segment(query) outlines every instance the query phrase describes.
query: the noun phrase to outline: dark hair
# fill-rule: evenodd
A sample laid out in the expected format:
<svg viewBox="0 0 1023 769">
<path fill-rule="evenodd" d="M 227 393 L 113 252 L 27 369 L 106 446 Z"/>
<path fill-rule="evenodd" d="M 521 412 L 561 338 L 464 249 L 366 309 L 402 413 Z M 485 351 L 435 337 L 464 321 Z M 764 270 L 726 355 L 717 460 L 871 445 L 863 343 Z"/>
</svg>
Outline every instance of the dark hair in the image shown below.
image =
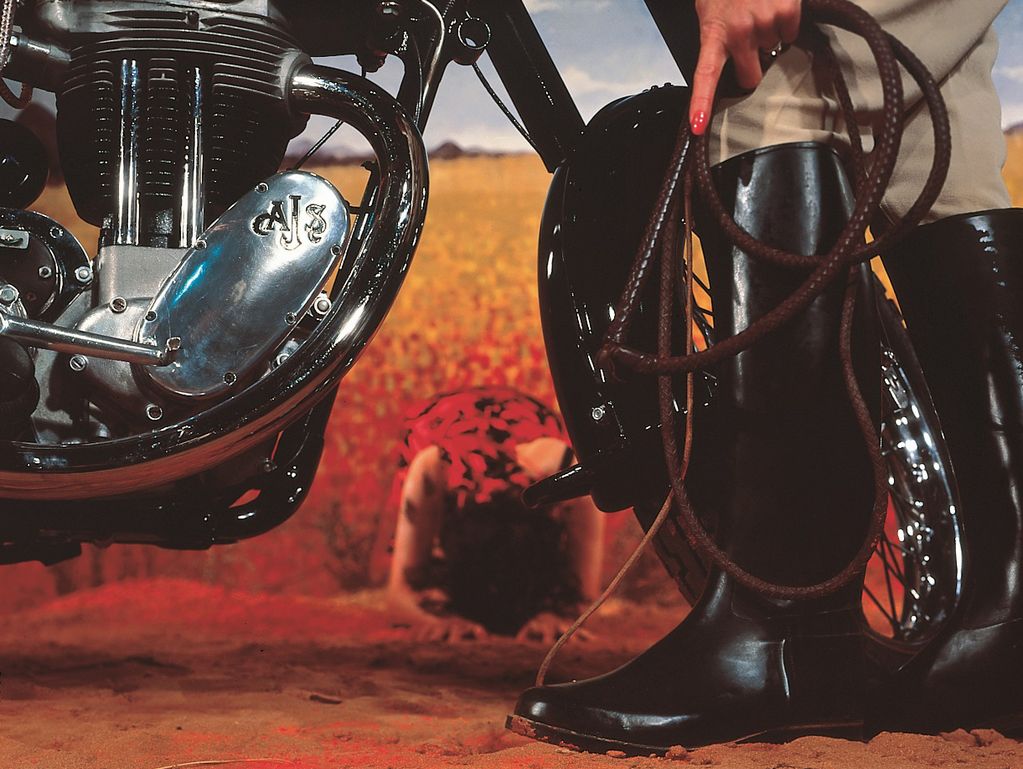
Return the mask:
<svg viewBox="0 0 1023 769">
<path fill-rule="evenodd" d="M 579 601 L 580 588 L 567 553 L 565 525 L 553 517 L 549 508 L 529 509 L 521 501 L 519 488 L 497 494 L 486 503 L 469 502 L 448 511 L 440 535 L 440 543 L 445 555 L 444 580 L 452 611 L 481 624 L 491 632 L 512 635 L 530 618 L 539 612 L 566 608 Z"/>
</svg>

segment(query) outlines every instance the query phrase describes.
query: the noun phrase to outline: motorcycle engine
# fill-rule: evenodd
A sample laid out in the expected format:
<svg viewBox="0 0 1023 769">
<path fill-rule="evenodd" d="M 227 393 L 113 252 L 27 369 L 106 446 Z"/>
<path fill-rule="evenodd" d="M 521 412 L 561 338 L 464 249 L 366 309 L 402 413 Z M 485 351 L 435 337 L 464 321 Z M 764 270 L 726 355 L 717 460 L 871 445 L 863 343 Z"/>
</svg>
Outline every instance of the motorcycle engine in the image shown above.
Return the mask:
<svg viewBox="0 0 1023 769">
<path fill-rule="evenodd" d="M 74 554 L 81 542 L 138 542 L 192 548 L 232 542 L 268 531 L 294 513 L 308 492 L 324 446 L 324 432 L 339 383 L 379 328 L 405 277 L 423 229 L 429 185 L 427 156 L 418 124 L 400 99 L 356 73 L 313 63 L 309 55 L 380 56 L 379 38 L 396 51 L 415 30 L 425 40 L 442 41 L 444 27 L 436 11 L 397 23 L 372 0 L 4 0 L 16 8 L 13 33 L 3 41 L 4 78 L 56 94 L 59 161 L 79 216 L 100 228 L 97 250 L 83 248 L 65 223 L 28 208 L 45 182 L 45 147 L 23 126 L 0 120 L 0 563 L 36 558 L 51 563 Z M 355 212 L 327 178 L 299 169 L 278 170 L 290 139 L 302 130 L 309 114 L 342 121 L 366 139 L 374 156 Z"/>
<path fill-rule="evenodd" d="M 68 187 L 79 214 L 92 224 L 108 226 L 117 205 L 119 156 L 128 150 L 125 141 L 137 143 L 140 219 L 139 246 L 187 246 L 180 233 L 182 176 L 196 122 L 200 120 L 206 216 L 210 222 L 256 183 L 277 171 L 289 140 L 305 127 L 306 116 L 291 114 L 286 96 L 287 79 L 296 63 L 306 59 L 279 19 L 270 18 L 266 3 L 222 2 L 178 3 L 135 0 L 131 2 L 39 3 L 35 19 L 42 32 L 66 45 L 71 53 L 67 74 L 57 94 L 58 141 Z M 130 63 L 127 100 L 121 71 L 126 61 Z"/>
<path fill-rule="evenodd" d="M 62 51 L 66 58 L 51 76 L 57 107 L 57 139 L 66 183 L 78 215 L 101 229 L 98 251 L 89 267 L 80 253 L 60 252 L 55 243 L 32 243 L 48 253 L 55 284 L 78 284 L 79 292 L 50 322 L 82 332 L 158 345 L 181 344 L 185 357 L 157 374 L 123 360 L 32 350 L 42 396 L 31 420 L 32 439 L 44 443 L 80 442 L 135 434 L 193 414 L 268 371 L 295 349 L 330 305 L 322 285 L 337 263 L 349 220 L 342 199 L 328 183 L 308 174 L 294 175 L 270 189 L 262 182 L 277 172 L 290 139 L 302 131 L 308 117 L 291 110 L 287 87 L 294 70 L 310 61 L 290 34 L 287 16 L 268 0 L 198 0 L 191 2 L 139 0 L 29 0 L 16 16 L 24 39 Z M 237 230 L 212 239 L 203 232 L 247 194 L 253 198 L 230 216 Z M 284 256 L 306 269 L 296 281 L 271 280 L 267 272 Z M 270 230 L 290 228 L 309 233 L 299 259 L 292 250 L 296 243 Z M 1 226 L 28 230 L 28 212 L 10 211 Z M 268 307 L 288 308 L 270 323 L 257 321 Z M 316 229 L 332 217 L 344 219 L 342 231 Z M 253 223 L 273 214 L 263 232 Z M 200 294 L 194 287 L 200 277 L 209 288 Z M 220 340 L 218 353 L 207 341 L 212 335 Z M 244 268 L 236 266 L 241 252 L 248 254 Z M 54 70 L 49 60 L 38 72 Z M 164 310 L 176 312 L 171 324 Z"/>
</svg>

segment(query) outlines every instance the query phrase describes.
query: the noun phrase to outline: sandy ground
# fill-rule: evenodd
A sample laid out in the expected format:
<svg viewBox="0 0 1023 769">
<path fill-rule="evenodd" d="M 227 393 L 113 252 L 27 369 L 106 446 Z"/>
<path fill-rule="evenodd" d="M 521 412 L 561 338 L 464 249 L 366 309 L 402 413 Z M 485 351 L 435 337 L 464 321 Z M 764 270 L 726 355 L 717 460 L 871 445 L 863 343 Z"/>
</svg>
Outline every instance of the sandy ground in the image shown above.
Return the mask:
<svg viewBox="0 0 1023 769">
<path fill-rule="evenodd" d="M 237 593 L 188 581 L 158 580 L 120 583 L 60 599 L 39 608 L 7 616 L 0 631 L 0 767 L 138 769 L 215 764 L 246 767 L 359 768 L 476 766 L 491 767 L 665 767 L 668 759 L 620 759 L 571 753 L 510 734 L 503 729 L 504 718 L 519 691 L 529 685 L 544 649 L 503 639 L 455 644 L 417 644 L 375 607 L 380 596 L 369 593 L 331 600 Z M 689 752 L 675 763 L 748 769 L 971 766 L 998 769 L 1023 766 L 1023 745 L 991 733 L 960 733 L 938 737 L 883 733 L 867 744 L 808 737 L 786 745 L 723 745 Z M 596 638 L 569 646 L 554 672 L 557 678 L 584 676 L 607 670 L 643 648 L 677 621 L 674 609 L 643 610 L 629 603 L 611 604 L 592 625 Z"/>
</svg>

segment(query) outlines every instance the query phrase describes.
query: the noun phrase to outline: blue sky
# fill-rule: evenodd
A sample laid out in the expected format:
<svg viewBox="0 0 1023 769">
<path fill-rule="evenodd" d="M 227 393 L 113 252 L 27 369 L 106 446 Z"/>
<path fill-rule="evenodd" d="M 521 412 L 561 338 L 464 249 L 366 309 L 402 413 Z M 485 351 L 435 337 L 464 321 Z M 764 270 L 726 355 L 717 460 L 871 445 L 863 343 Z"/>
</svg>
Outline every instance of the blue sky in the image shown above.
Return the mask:
<svg viewBox="0 0 1023 769">
<path fill-rule="evenodd" d="M 994 81 L 1002 100 L 1003 112 L 1003 127 L 1023 123 L 1023 0 L 1011 0 L 998 18 L 995 26 L 1000 38 L 999 57 L 994 70 Z"/>
<path fill-rule="evenodd" d="M 657 83 L 682 81 L 641 0 L 525 0 L 584 117 L 588 117 L 610 100 Z M 468 68 L 452 65 L 442 85 L 425 137 L 429 147 L 450 139 L 465 146 L 501 150 L 529 150 L 526 144 L 498 111 Z M 1011 0 L 995 24 L 1002 42 L 994 76 L 1003 104 L 1003 127 L 1023 122 L 1023 0 Z M 373 78 L 392 90 L 402 69 L 395 61 Z M 315 121 L 307 137 L 324 129 L 326 121 Z M 352 144 L 352 138 L 341 135 L 337 141 Z M 480 65 L 491 75 L 485 56 Z"/>
</svg>

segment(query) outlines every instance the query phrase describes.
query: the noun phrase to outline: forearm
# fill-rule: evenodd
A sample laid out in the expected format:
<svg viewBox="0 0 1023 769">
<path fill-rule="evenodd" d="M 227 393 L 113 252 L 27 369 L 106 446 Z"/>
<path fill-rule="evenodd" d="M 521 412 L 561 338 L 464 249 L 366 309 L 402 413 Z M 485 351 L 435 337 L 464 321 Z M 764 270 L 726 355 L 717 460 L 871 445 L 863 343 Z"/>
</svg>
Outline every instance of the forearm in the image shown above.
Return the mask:
<svg viewBox="0 0 1023 769">
<path fill-rule="evenodd" d="M 435 449 L 428 449 L 415 456 L 403 484 L 388 583 L 388 591 L 394 595 L 409 594 L 414 592 L 408 576 L 427 565 L 442 523 L 444 512 L 444 491 L 441 478 L 439 452 Z"/>
</svg>

